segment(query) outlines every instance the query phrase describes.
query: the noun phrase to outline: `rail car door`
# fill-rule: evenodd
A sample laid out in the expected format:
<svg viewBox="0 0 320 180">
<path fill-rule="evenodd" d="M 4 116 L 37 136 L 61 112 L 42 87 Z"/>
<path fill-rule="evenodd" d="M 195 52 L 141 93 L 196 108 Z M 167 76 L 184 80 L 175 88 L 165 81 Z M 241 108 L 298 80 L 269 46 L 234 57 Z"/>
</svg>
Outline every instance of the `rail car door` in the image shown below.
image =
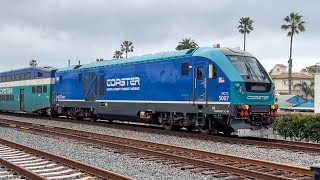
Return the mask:
<svg viewBox="0 0 320 180">
<path fill-rule="evenodd" d="M 194 72 L 194 84 L 193 88 L 194 94 L 194 102 L 196 103 L 200 101 L 201 103 L 202 101 L 205 102 L 206 100 L 206 81 L 207 79 L 206 74 L 208 74 L 204 72 L 206 72 L 206 65 L 204 64 L 199 64 L 195 65 L 193 70 Z"/>
<path fill-rule="evenodd" d="M 20 89 L 20 98 L 19 96 L 20 102 L 20 111 L 24 111 L 25 108 L 24 103 L 25 102 L 24 95 L 24 89 Z"/>
</svg>

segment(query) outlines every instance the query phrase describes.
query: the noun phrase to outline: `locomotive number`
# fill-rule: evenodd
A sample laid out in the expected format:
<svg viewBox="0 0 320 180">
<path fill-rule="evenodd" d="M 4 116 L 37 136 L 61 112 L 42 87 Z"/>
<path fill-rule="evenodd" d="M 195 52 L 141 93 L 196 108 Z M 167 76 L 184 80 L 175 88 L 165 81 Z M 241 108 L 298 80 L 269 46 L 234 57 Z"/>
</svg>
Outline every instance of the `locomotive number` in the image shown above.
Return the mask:
<svg viewBox="0 0 320 180">
<path fill-rule="evenodd" d="M 221 92 L 221 95 L 219 97 L 219 101 L 229 101 L 229 92 Z"/>
<path fill-rule="evenodd" d="M 219 96 L 219 101 L 228 101 L 229 100 L 229 96 Z"/>
</svg>

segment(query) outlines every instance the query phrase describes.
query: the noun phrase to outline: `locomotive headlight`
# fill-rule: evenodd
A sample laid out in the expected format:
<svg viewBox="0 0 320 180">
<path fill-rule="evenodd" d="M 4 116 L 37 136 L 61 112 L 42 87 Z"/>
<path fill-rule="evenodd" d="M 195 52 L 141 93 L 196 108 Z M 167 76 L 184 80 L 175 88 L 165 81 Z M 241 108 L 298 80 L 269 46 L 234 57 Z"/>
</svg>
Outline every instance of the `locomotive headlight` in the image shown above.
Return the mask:
<svg viewBox="0 0 320 180">
<path fill-rule="evenodd" d="M 240 83 L 236 83 L 235 86 L 237 89 L 241 89 L 242 87 Z"/>
<path fill-rule="evenodd" d="M 240 88 L 239 92 L 242 96 L 244 93 L 245 92 L 241 89 Z"/>
</svg>

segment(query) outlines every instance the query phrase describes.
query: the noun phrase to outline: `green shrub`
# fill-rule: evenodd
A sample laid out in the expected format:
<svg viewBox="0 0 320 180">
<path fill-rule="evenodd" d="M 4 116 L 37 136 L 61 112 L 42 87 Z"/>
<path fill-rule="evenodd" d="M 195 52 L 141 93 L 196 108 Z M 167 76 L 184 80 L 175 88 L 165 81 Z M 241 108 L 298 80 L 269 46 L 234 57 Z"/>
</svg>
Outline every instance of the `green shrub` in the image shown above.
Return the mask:
<svg viewBox="0 0 320 180">
<path fill-rule="evenodd" d="M 320 140 L 320 115 L 318 114 L 313 114 L 291 113 L 286 113 L 280 115 L 276 118 L 275 131 L 280 135 L 286 138 L 289 137 L 290 139 L 299 140 L 314 141 L 319 142 Z"/>
</svg>

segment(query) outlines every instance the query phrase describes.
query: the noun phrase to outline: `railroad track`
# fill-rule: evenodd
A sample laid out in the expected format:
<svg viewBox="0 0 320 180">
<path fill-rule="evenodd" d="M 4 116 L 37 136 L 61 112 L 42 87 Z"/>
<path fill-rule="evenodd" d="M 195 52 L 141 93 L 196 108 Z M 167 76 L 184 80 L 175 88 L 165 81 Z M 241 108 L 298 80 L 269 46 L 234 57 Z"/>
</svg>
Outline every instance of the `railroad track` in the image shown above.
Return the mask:
<svg viewBox="0 0 320 180">
<path fill-rule="evenodd" d="M 52 179 L 57 180 L 62 179 L 67 180 L 72 179 L 91 180 L 102 179 L 125 180 L 129 180 L 130 178 L 108 171 L 88 165 L 72 160 L 59 156 L 25 146 L 9 141 L 0 138 L 0 162 L 1 166 L 0 175 L 0 179 L 28 179 L 37 180 Z"/>
<path fill-rule="evenodd" d="M 320 143 L 314 143 L 298 141 L 282 140 L 278 139 L 256 138 L 251 139 L 247 138 L 230 137 L 226 137 L 217 135 L 208 135 L 195 133 L 191 132 L 181 131 L 166 131 L 162 129 L 154 127 L 153 128 L 147 127 L 140 125 L 132 125 L 117 123 L 94 122 L 90 122 L 78 120 L 77 119 L 76 123 L 81 124 L 89 125 L 93 125 L 116 128 L 120 129 L 131 130 L 141 132 L 162 134 L 181 137 L 189 137 L 197 139 L 208 140 L 218 142 L 237 144 L 251 145 L 270 148 L 274 148 L 283 149 L 291 151 L 295 151 L 311 153 L 320 153 Z M 50 120 L 57 121 L 61 121 L 62 120 L 66 122 L 75 123 L 76 120 L 65 119 L 61 118 L 49 118 Z M 15 116 L 30 117 L 30 115 L 20 114 L 15 114 Z M 42 119 L 49 119 L 46 117 L 36 117 Z M 12 116 L 12 114 L 4 114 Z"/>
<path fill-rule="evenodd" d="M 44 125 L 11 121 L 7 121 L 1 120 L 1 125 L 44 134 L 64 137 L 73 139 L 104 148 L 112 149 L 119 152 L 127 154 L 130 156 L 154 161 L 183 169 L 188 169 L 193 172 L 205 174 L 220 178 L 225 177 L 230 178 L 245 179 L 247 178 L 260 179 L 312 179 L 313 174 L 310 170 L 305 168 L 259 160 L 211 152 L 192 149 L 176 146 L 139 140 L 96 133 Z"/>
</svg>

